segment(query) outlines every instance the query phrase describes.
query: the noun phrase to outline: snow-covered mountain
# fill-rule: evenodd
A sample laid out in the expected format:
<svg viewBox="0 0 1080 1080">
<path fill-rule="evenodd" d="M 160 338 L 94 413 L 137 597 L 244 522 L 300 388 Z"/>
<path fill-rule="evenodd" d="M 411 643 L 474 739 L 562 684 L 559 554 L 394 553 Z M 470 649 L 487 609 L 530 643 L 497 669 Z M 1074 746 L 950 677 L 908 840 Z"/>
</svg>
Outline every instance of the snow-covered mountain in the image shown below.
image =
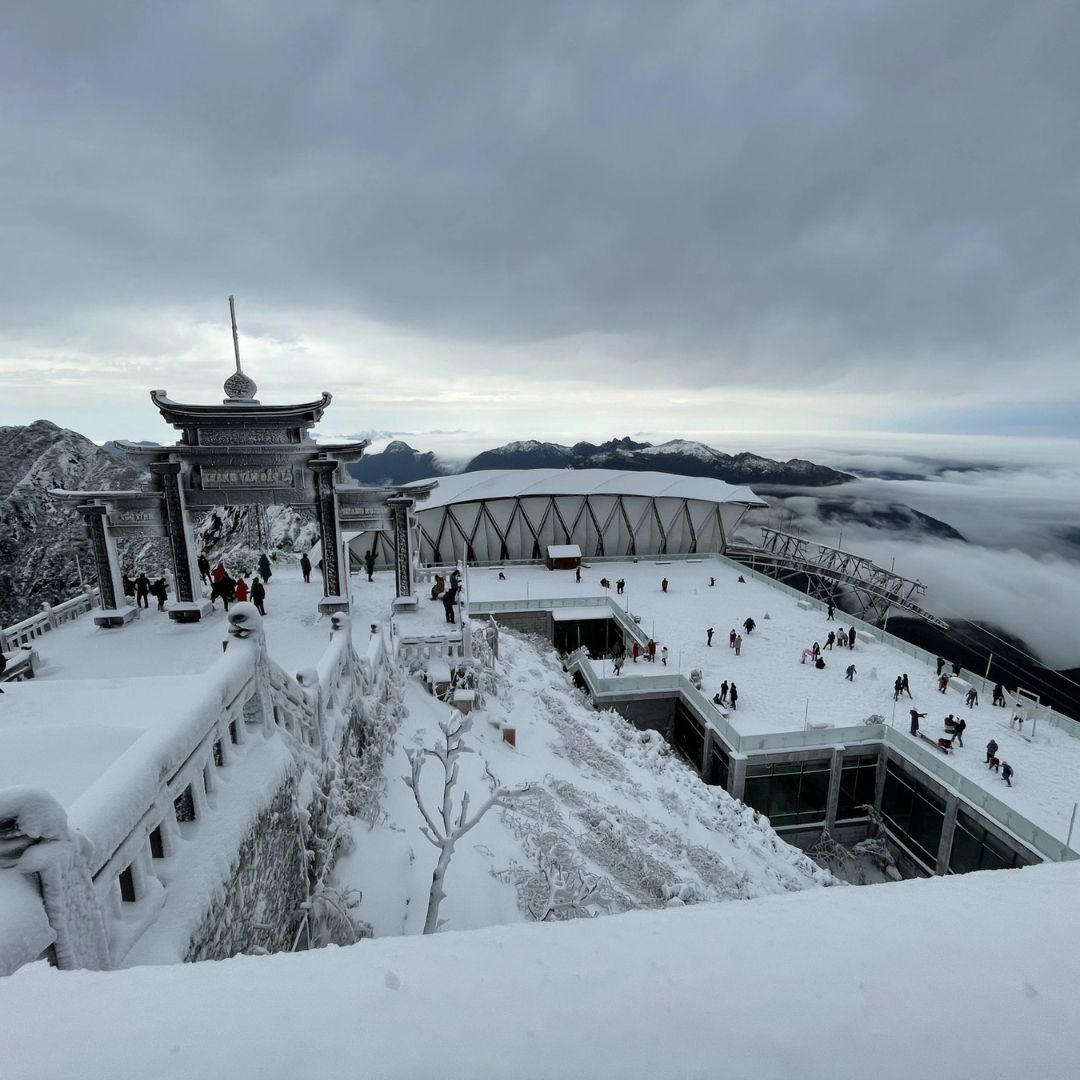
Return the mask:
<svg viewBox="0 0 1080 1080">
<path fill-rule="evenodd" d="M 7 625 L 39 610 L 42 603 L 57 598 L 66 598 L 79 592 L 79 577 L 74 554 L 79 553 L 86 575 L 92 578 L 92 568 L 79 516 L 54 502 L 47 494 L 50 488 L 109 490 L 141 487 L 143 472 L 113 456 L 83 436 L 43 419 L 26 426 L 0 427 L 0 624 Z"/>
<path fill-rule="evenodd" d="M 350 475 L 363 484 L 379 485 L 400 484 L 447 474 L 452 471 L 441 464 L 434 453 L 417 451 L 403 441 L 396 440 L 389 443 L 381 453 L 367 454 L 357 462 L 350 463 L 347 468 Z"/>
<path fill-rule="evenodd" d="M 668 472 L 681 475 L 710 477 L 734 484 L 782 484 L 808 486 L 823 486 L 843 483 L 852 479 L 850 475 L 798 458 L 781 462 L 748 453 L 729 455 L 697 441 L 677 439 L 656 445 L 638 442 L 626 437 L 599 444 L 580 442 L 570 447 L 533 441 L 515 442 L 478 454 L 465 467 L 465 472 L 493 469 L 558 468 L 594 468 Z"/>
</svg>

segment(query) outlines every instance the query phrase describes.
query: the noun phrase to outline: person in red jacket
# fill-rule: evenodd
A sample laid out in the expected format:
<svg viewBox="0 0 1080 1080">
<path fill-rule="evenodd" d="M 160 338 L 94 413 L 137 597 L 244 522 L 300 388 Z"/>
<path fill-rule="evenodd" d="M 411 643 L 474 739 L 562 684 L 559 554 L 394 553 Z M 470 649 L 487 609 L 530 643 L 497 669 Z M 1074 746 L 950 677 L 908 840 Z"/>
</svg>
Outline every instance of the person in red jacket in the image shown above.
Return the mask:
<svg viewBox="0 0 1080 1080">
<path fill-rule="evenodd" d="M 242 573 L 235 585 L 235 597 L 237 602 L 244 602 L 248 600 L 249 589 Z"/>
<path fill-rule="evenodd" d="M 214 568 L 212 572 L 212 578 L 215 583 L 220 582 L 227 572 L 222 561 L 220 561 Z"/>
<path fill-rule="evenodd" d="M 648 661 L 654 663 L 656 659 L 656 655 L 657 649 L 655 640 L 650 639 L 647 645 L 647 655 Z"/>
</svg>

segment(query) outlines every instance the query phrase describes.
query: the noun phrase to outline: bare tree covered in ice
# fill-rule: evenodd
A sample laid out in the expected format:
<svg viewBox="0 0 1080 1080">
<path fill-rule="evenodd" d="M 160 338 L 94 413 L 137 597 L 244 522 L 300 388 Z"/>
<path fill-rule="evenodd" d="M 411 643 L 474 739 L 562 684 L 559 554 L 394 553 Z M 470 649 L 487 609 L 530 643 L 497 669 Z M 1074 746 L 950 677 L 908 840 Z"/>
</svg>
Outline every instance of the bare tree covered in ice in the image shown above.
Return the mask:
<svg viewBox="0 0 1080 1080">
<path fill-rule="evenodd" d="M 464 744 L 463 739 L 473 725 L 470 718 L 456 715 L 439 725 L 443 740 L 433 748 L 411 749 L 406 751 L 412 772 L 403 779 L 412 792 L 425 824 L 422 828 L 423 835 L 439 850 L 439 857 L 434 871 L 423 933 L 430 934 L 438 928 L 438 915 L 441 902 L 445 897 L 444 881 L 457 841 L 474 827 L 493 806 L 504 806 L 523 789 L 510 790 L 499 786 L 489 767 L 484 767 L 492 793 L 470 816 L 469 810 L 470 798 L 468 791 L 462 795 L 460 806 L 456 813 L 453 805 L 454 791 L 459 779 L 459 759 L 462 754 L 475 752 Z M 438 760 L 443 767 L 443 793 L 439 812 L 433 815 L 428 809 L 421 794 L 420 782 L 423 765 L 429 756 Z"/>
</svg>

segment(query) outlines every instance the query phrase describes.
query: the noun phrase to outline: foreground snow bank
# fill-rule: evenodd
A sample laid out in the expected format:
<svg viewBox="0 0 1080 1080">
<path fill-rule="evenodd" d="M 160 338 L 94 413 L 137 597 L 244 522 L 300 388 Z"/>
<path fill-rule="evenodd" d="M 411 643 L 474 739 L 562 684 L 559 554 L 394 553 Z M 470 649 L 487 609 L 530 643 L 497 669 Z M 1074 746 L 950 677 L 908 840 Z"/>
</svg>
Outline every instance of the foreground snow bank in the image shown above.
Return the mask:
<svg viewBox="0 0 1080 1080">
<path fill-rule="evenodd" d="M 5 1078 L 133 1078 L 350 1076 L 467 1078 L 674 1077 L 836 1078 L 874 1075 L 874 1080 L 1030 1076 L 1053 1080 L 1080 1075 L 1080 1043 L 1073 1030 L 1073 993 L 1080 970 L 1080 923 L 1070 914 L 1080 882 L 1080 864 L 1063 864 L 857 889 L 814 889 L 749 901 L 575 921 L 371 941 L 346 949 L 109 973 L 65 972 L 35 964 L 0 983 L 0 1012 L 5 1021 L 2 1071 Z"/>
</svg>

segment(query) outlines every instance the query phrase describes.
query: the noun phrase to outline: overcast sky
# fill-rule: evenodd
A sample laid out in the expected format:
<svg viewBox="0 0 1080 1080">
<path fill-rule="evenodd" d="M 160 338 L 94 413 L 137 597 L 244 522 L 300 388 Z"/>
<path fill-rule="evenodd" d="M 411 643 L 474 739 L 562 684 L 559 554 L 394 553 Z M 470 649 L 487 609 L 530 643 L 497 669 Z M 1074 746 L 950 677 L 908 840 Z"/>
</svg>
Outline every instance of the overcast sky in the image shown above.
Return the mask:
<svg viewBox="0 0 1080 1080">
<path fill-rule="evenodd" d="M 216 401 L 232 363 L 226 296 L 237 294 L 244 360 L 265 401 L 308 400 L 331 389 L 335 431 L 469 429 L 492 443 L 523 436 L 606 437 L 631 431 L 880 431 L 1074 436 L 1080 429 L 1080 5 L 1073 0 L 804 3 L 551 2 L 100 4 L 6 4 L 0 44 L 0 237 L 7 270 L 0 294 L 0 425 L 49 418 L 95 437 L 165 438 L 145 392 L 161 386 L 181 400 Z"/>
</svg>

